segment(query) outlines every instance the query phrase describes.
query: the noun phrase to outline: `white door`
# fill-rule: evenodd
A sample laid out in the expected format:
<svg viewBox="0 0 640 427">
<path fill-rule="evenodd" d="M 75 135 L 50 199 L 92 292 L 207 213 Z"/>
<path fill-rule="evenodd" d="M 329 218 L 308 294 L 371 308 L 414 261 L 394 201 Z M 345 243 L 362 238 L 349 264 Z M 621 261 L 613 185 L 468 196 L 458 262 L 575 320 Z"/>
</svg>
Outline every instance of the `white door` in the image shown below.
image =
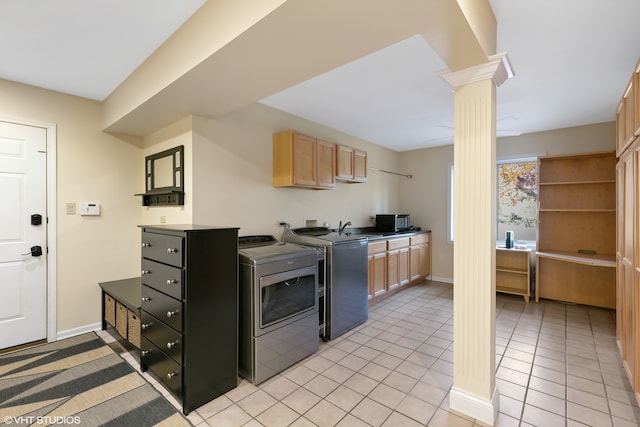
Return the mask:
<svg viewBox="0 0 640 427">
<path fill-rule="evenodd" d="M 42 128 L 0 121 L 0 221 L 0 349 L 44 339 L 47 335 L 47 240 L 46 183 L 46 129 Z M 39 225 L 37 214 L 41 219 Z M 38 246 L 41 252 L 39 256 Z"/>
</svg>

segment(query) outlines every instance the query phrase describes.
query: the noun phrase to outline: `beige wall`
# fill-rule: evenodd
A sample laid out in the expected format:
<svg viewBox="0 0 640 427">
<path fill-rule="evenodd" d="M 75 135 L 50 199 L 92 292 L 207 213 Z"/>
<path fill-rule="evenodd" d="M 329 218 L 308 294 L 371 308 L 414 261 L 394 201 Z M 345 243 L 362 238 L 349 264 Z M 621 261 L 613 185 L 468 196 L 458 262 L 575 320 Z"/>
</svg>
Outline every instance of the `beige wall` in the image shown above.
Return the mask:
<svg viewBox="0 0 640 427">
<path fill-rule="evenodd" d="M 194 172 L 194 197 L 193 218 L 196 223 L 240 226 L 240 235 L 253 234 L 272 234 L 279 238 L 283 230 L 277 225 L 281 221 L 289 222 L 294 227 L 304 226 L 306 220 L 317 220 L 319 225 L 329 223 L 331 227 L 337 227 L 340 220 L 352 222 L 353 226 L 371 226 L 370 217 L 378 213 L 398 210 L 400 178 L 369 170 L 368 183 L 350 184 L 338 182 L 336 190 L 315 190 L 288 188 L 273 188 L 272 183 L 272 135 L 276 132 L 289 129 L 368 151 L 368 163 L 370 167 L 395 170 L 397 166 L 398 153 L 260 104 L 254 104 L 219 119 L 194 118 L 194 140 L 193 144 Z"/>
<path fill-rule="evenodd" d="M 184 146 L 184 177 L 185 197 L 184 206 L 168 206 L 142 207 L 141 224 L 147 225 L 164 223 L 171 224 L 187 224 L 192 223 L 193 191 L 193 179 L 192 154 L 193 147 L 192 140 L 192 117 L 187 117 L 160 130 L 144 138 L 142 142 L 143 147 L 142 158 L 182 145 Z M 143 160 L 141 160 L 141 174 L 139 180 L 141 191 L 145 190 L 144 175 L 145 169 Z"/>
<path fill-rule="evenodd" d="M 98 282 L 139 275 L 139 262 L 135 255 L 139 250 L 139 232 L 136 226 L 140 217 L 140 200 L 132 195 L 141 190 L 135 183 L 141 179 L 140 166 L 142 162 L 139 148 L 101 132 L 102 115 L 101 104 L 89 100 L 0 80 L 0 116 L 57 124 L 57 266 L 57 331 L 67 331 L 100 321 L 100 295 Z M 91 201 L 101 203 L 101 216 L 87 217 L 65 214 L 65 203 L 76 202 Z"/>
<path fill-rule="evenodd" d="M 437 279 L 451 282 L 453 278 L 453 245 L 447 241 L 448 193 L 448 167 L 453 161 L 453 144 L 429 149 L 416 150 L 400 153 L 400 167 L 403 171 L 414 175 L 413 179 L 404 181 L 401 187 L 400 202 L 400 209 L 411 214 L 413 224 L 432 231 L 432 251 L 433 277 Z M 598 124 L 527 134 L 516 137 L 508 137 L 497 139 L 497 159 L 533 154 L 543 154 L 548 155 L 607 150 L 613 150 L 615 146 L 615 122 L 607 122 Z"/>
</svg>

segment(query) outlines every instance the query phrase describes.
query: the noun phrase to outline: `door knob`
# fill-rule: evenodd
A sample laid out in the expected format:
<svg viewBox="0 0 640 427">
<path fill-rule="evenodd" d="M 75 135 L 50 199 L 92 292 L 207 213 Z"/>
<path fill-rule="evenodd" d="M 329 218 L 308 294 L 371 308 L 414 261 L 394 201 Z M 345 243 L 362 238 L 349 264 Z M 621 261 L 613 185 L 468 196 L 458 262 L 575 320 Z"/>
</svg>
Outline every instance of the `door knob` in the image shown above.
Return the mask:
<svg viewBox="0 0 640 427">
<path fill-rule="evenodd" d="M 30 255 L 34 257 L 37 257 L 42 256 L 43 253 L 42 250 L 41 246 L 34 246 L 30 248 L 30 252 L 21 254 L 22 256 Z"/>
<path fill-rule="evenodd" d="M 41 225 L 42 221 L 42 215 L 38 214 L 32 214 L 30 218 L 31 224 L 32 225 Z"/>
</svg>

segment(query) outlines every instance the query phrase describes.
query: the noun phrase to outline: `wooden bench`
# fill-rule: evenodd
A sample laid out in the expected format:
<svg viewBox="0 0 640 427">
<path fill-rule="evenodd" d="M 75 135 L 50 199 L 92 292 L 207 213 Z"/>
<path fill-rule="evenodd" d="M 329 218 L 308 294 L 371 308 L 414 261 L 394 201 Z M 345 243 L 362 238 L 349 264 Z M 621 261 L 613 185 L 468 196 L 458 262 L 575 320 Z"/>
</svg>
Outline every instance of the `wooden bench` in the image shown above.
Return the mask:
<svg viewBox="0 0 640 427">
<path fill-rule="evenodd" d="M 141 299 L 141 278 L 134 278 L 98 283 L 102 290 L 102 329 L 106 330 L 109 324 L 115 328 L 120 335 L 136 347 L 140 349 L 140 321 Z"/>
</svg>

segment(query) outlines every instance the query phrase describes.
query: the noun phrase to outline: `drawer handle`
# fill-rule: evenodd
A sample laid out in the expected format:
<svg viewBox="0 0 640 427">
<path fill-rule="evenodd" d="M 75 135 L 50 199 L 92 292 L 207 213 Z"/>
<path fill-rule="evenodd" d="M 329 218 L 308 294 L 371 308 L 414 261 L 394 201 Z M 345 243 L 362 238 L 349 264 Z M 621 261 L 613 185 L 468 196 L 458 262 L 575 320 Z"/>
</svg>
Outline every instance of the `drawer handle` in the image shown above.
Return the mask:
<svg viewBox="0 0 640 427">
<path fill-rule="evenodd" d="M 152 245 L 151 243 L 147 243 L 143 242 L 142 245 L 143 248 L 147 247 L 151 247 Z"/>
<path fill-rule="evenodd" d="M 177 284 L 178 282 L 177 280 L 173 279 L 168 279 L 166 282 L 167 285 Z"/>
<path fill-rule="evenodd" d="M 167 248 L 167 253 L 169 254 L 173 253 L 177 253 L 178 251 L 178 249 L 176 248 Z"/>
<path fill-rule="evenodd" d="M 179 310 L 177 309 L 173 311 L 169 311 L 166 313 L 167 317 L 171 318 L 172 317 L 178 314 L 179 314 Z"/>
<path fill-rule="evenodd" d="M 142 297 L 142 300 L 143 302 L 150 301 L 153 299 L 151 297 Z"/>
<path fill-rule="evenodd" d="M 149 270 L 142 270 L 141 273 L 143 275 L 149 274 L 152 272 Z"/>
<path fill-rule="evenodd" d="M 141 325 L 141 329 L 143 330 L 147 329 L 152 326 L 152 323 L 144 323 Z"/>
<path fill-rule="evenodd" d="M 141 356 L 143 356 L 143 357 L 147 355 L 152 351 L 150 350 L 142 350 L 141 352 Z"/>
<path fill-rule="evenodd" d="M 178 375 L 178 372 L 171 372 L 167 374 L 166 377 L 169 380 L 173 379 L 174 377 Z"/>
<path fill-rule="evenodd" d="M 179 342 L 179 340 L 175 340 L 177 341 L 169 342 L 166 344 L 167 349 L 170 349 L 177 345 Z"/>
</svg>

